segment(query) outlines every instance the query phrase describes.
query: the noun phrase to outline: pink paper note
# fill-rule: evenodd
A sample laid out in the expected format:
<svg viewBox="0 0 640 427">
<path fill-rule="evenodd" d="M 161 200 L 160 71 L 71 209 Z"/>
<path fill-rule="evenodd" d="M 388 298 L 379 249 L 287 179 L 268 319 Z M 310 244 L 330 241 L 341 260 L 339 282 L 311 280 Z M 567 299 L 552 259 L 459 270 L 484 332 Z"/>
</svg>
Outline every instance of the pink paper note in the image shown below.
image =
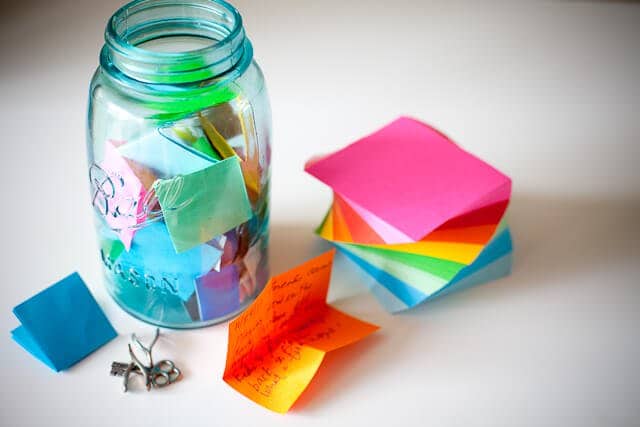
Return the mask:
<svg viewBox="0 0 640 427">
<path fill-rule="evenodd" d="M 386 243 L 413 243 L 412 239 L 382 220 L 353 201 L 345 197 L 343 198 L 363 220 L 371 226 Z"/>
<path fill-rule="evenodd" d="M 418 121 L 403 116 L 377 132 L 309 165 L 305 170 L 326 184 L 346 199 L 377 217 L 413 240 L 417 241 L 451 218 L 471 210 L 490 194 L 511 183 L 510 179 L 486 163 L 452 143 L 441 133 Z"/>
<path fill-rule="evenodd" d="M 134 173 L 127 162 L 119 153 L 114 142 L 108 140 L 105 144 L 105 155 L 103 160 L 99 165 L 103 175 L 92 178 L 92 183 L 94 187 L 94 205 L 104 217 L 107 223 L 118 235 L 127 250 L 129 250 L 136 230 L 135 226 L 143 222 L 145 218 L 143 211 L 143 202 L 146 192 L 140 180 Z"/>
</svg>

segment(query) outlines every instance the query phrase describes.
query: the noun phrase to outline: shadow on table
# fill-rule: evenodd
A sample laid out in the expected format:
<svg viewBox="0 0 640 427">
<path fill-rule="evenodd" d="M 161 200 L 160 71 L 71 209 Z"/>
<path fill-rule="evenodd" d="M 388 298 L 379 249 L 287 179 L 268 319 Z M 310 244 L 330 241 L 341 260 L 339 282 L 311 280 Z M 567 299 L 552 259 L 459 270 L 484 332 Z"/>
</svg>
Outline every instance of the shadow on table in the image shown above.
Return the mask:
<svg viewBox="0 0 640 427">
<path fill-rule="evenodd" d="M 508 211 L 508 219 L 514 241 L 514 260 L 512 274 L 508 277 L 467 290 L 428 302 L 407 313 L 413 315 L 418 315 L 431 310 L 446 310 L 453 305 L 464 304 L 467 299 L 490 301 L 496 298 L 518 297 L 546 286 L 562 287 L 565 280 L 577 274 L 586 274 L 599 268 L 604 263 L 624 263 L 638 255 L 637 243 L 640 238 L 640 201 L 608 200 L 570 200 L 554 197 L 525 195 L 514 197 Z"/>
<path fill-rule="evenodd" d="M 270 262 L 271 276 L 280 274 L 332 248 L 332 246 L 319 237 L 313 232 L 318 224 L 290 223 L 292 224 L 276 223 L 272 223 L 270 230 Z"/>
<path fill-rule="evenodd" d="M 528 294 L 536 292 L 542 287 L 564 287 L 576 275 L 587 275 L 605 263 L 628 263 L 630 259 L 638 259 L 640 235 L 640 201 L 592 200 L 568 200 L 563 198 L 534 195 L 515 196 L 507 213 L 514 240 L 514 263 L 512 275 L 502 279 L 432 301 L 401 314 L 387 317 L 382 330 L 358 343 L 328 354 L 313 381 L 294 407 L 294 413 L 304 414 L 318 409 L 341 393 L 348 393 L 353 384 L 362 385 L 376 380 L 370 377 L 384 375 L 384 366 L 393 356 L 395 346 L 407 342 L 414 327 L 419 327 L 432 316 L 460 315 L 460 311 L 474 304 L 490 304 L 502 298 L 526 298 Z M 274 224 L 272 228 L 271 255 L 273 273 L 282 272 L 330 248 L 328 244 L 312 234 L 316 224 Z M 375 319 L 362 319 L 376 322 L 381 318 Z M 359 268 L 352 263 L 353 270 Z"/>
</svg>

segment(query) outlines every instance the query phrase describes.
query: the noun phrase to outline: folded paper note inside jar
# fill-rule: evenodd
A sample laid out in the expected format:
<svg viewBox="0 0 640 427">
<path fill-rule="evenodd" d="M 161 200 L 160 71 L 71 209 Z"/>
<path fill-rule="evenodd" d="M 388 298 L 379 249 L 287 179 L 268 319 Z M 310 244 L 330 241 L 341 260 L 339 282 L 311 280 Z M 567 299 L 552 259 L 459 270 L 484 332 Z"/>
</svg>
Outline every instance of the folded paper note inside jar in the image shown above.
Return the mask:
<svg viewBox="0 0 640 427">
<path fill-rule="evenodd" d="M 253 113 L 244 100 L 240 100 L 232 107 L 230 103 L 199 114 L 200 123 L 210 143 L 215 149 L 217 155 L 222 158 L 228 158 L 237 155 L 241 160 L 240 164 L 249 198 L 253 204 L 257 203 L 261 193 L 261 185 L 260 178 L 261 172 L 260 157 L 261 153 L 257 144 L 257 138 Z M 221 114 L 212 114 L 216 110 Z M 215 123 L 211 120 L 218 118 Z"/>
<path fill-rule="evenodd" d="M 236 265 L 230 264 L 218 271 L 213 270 L 196 280 L 196 292 L 199 310 L 199 316 L 201 320 L 208 320 L 225 317 L 235 312 L 240 308 L 239 281 L 240 274 Z"/>
<path fill-rule="evenodd" d="M 252 213 L 239 164 L 239 157 L 233 156 L 196 172 L 185 175 L 180 175 L 170 179 L 156 181 L 154 188 L 163 213 L 164 218 L 176 251 L 183 252 L 226 232 L 250 219 Z"/>
<path fill-rule="evenodd" d="M 161 288 L 162 292 L 179 297 L 185 302 L 195 291 L 195 282 L 197 278 L 213 269 L 218 263 L 222 255 L 222 251 L 210 245 L 203 244 L 181 253 L 176 253 L 174 249 L 165 224 L 158 222 L 153 222 L 140 229 L 135 235 L 130 251 L 121 253 L 117 259 L 107 261 L 114 272 L 120 271 L 131 276 L 126 279 L 132 285 L 125 288 L 133 292 L 146 287 Z M 152 280 L 156 283 L 146 283 Z"/>
<path fill-rule="evenodd" d="M 93 188 L 93 205 L 104 218 L 108 225 L 115 231 L 127 250 L 129 249 L 137 225 L 143 222 L 145 218 L 142 201 L 147 193 L 141 181 L 131 168 L 129 163 L 121 157 L 113 141 L 107 141 L 105 145 L 105 152 L 103 161 L 98 166 L 91 169 L 90 174 L 91 183 Z"/>
<path fill-rule="evenodd" d="M 180 145 L 191 147 L 201 153 L 214 160 L 221 160 L 221 158 L 215 151 L 201 129 L 197 127 L 185 125 L 177 125 L 165 128 L 159 129 L 160 134 L 172 141 Z"/>
<path fill-rule="evenodd" d="M 252 203 L 257 203 L 262 192 L 260 155 L 266 153 L 261 153 L 256 143 L 256 131 L 253 116 L 251 112 L 246 109 L 238 112 L 238 119 L 241 125 L 242 133 L 243 148 L 244 160 L 241 164 L 243 174 L 249 197 Z"/>
<path fill-rule="evenodd" d="M 236 154 L 232 147 L 228 144 L 227 140 L 222 136 L 211 122 L 200 112 L 199 117 L 203 131 L 204 131 L 209 141 L 219 156 L 224 159 L 231 157 L 236 156 Z"/>
<path fill-rule="evenodd" d="M 354 318 L 325 304 L 331 273 L 334 251 L 322 255 L 270 280 L 261 294 L 248 309 L 229 325 L 228 349 L 224 380 L 235 389 L 260 405 L 277 412 L 286 413 L 312 380 L 326 353 L 355 342 L 376 331 L 378 327 Z"/>
<path fill-rule="evenodd" d="M 126 158 L 132 160 L 141 165 L 153 171 L 159 178 L 168 178 L 179 175 L 192 173 L 206 168 L 215 162 L 215 159 L 208 158 L 201 154 L 196 150 L 171 140 L 162 134 L 158 129 L 138 139 L 130 141 L 122 145 L 118 148 L 121 154 Z"/>
</svg>

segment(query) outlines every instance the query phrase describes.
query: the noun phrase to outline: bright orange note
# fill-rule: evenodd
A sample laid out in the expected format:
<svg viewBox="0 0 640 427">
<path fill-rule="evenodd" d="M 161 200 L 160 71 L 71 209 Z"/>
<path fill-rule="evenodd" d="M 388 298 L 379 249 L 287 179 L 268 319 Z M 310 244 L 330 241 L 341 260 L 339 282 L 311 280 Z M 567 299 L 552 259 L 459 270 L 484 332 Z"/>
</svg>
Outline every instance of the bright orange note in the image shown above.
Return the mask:
<svg viewBox="0 0 640 427">
<path fill-rule="evenodd" d="M 235 389 L 258 404 L 279 413 L 286 413 L 306 388 L 314 376 L 326 353 L 357 341 L 377 330 L 377 326 L 358 320 L 327 305 L 326 300 L 335 250 L 330 251 L 270 280 L 261 294 L 248 309 L 229 325 L 229 339 L 226 366 L 223 379 Z"/>
</svg>

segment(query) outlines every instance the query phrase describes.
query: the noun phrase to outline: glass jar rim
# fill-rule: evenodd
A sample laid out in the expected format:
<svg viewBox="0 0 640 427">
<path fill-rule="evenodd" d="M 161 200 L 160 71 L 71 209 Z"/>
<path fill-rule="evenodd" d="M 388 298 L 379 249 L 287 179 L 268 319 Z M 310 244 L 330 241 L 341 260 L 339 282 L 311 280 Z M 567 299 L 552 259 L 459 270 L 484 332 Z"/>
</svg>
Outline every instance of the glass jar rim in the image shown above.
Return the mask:
<svg viewBox="0 0 640 427">
<path fill-rule="evenodd" d="M 189 83 L 210 79 L 225 73 L 239 64 L 245 67 L 252 61 L 252 51 L 250 43 L 244 32 L 242 18 L 236 8 L 224 0 L 134 0 L 117 10 L 109 20 L 105 30 L 105 45 L 101 59 L 101 64 L 105 69 L 112 65 L 126 76 L 144 83 L 174 84 Z M 140 43 L 169 35 L 172 28 L 169 24 L 177 22 L 194 33 L 185 35 L 196 35 L 211 39 L 212 43 L 206 46 L 191 50 L 162 52 L 138 47 Z M 153 19 L 153 12 L 162 12 L 163 8 L 169 11 L 179 10 L 187 15 L 180 17 L 172 15 Z M 145 31 L 151 34 L 148 39 L 142 39 L 139 43 L 132 42 L 132 38 L 145 34 Z M 136 24 L 132 27 L 128 24 L 131 19 Z"/>
</svg>

